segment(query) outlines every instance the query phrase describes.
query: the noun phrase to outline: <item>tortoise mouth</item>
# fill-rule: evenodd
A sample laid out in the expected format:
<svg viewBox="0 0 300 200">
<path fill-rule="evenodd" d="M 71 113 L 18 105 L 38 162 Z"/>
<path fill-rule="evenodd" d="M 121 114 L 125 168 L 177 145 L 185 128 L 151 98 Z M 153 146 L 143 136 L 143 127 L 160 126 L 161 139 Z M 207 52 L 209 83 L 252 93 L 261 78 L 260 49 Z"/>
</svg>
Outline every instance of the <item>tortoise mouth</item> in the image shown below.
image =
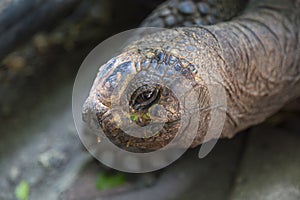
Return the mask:
<svg viewBox="0 0 300 200">
<path fill-rule="evenodd" d="M 100 115 L 97 116 L 97 120 L 101 129 L 101 130 L 110 141 L 111 142 L 122 149 L 130 152 L 139 153 L 146 153 L 155 151 L 169 144 L 174 138 L 178 132 L 178 130 L 180 127 L 180 119 L 173 121 L 164 123 L 161 129 L 157 131 L 153 130 L 156 133 L 150 136 L 146 134 L 142 137 L 137 137 L 133 136 L 126 130 L 122 130 L 115 119 L 111 111 L 112 110 L 108 110 L 100 116 Z M 145 125 L 148 127 L 151 129 L 151 125 Z M 134 128 L 133 131 L 137 131 Z M 152 126 L 155 128 L 156 126 Z"/>
</svg>

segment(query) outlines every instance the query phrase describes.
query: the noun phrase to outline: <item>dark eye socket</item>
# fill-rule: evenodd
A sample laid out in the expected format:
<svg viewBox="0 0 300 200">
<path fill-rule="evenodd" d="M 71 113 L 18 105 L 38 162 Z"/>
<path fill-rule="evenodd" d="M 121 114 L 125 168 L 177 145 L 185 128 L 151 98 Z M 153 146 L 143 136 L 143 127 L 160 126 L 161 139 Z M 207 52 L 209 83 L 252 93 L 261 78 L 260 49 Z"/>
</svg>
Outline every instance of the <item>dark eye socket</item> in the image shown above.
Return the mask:
<svg viewBox="0 0 300 200">
<path fill-rule="evenodd" d="M 153 87 L 146 86 L 148 87 L 143 86 L 145 87 L 141 87 L 135 92 L 134 93 L 130 102 L 131 107 L 135 109 L 136 110 L 143 110 L 148 108 L 154 103 L 155 103 L 159 96 L 159 88 L 152 86 Z"/>
</svg>

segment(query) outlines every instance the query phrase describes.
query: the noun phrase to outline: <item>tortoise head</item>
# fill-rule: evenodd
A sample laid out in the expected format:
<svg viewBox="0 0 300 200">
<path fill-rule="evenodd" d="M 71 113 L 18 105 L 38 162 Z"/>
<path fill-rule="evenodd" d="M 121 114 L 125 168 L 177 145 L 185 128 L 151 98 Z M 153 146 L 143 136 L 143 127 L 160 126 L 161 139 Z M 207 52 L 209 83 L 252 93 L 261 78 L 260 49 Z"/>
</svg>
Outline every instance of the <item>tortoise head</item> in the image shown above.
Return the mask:
<svg viewBox="0 0 300 200">
<path fill-rule="evenodd" d="M 193 74 L 196 70 L 194 66 L 186 61 L 176 56 L 158 49 L 150 49 L 146 48 L 127 51 L 113 58 L 101 67 L 94 82 L 90 93 L 83 106 L 83 119 L 89 126 L 106 135 L 113 143 L 122 148 L 133 152 L 140 151 L 146 152 L 156 150 L 161 148 L 168 144 L 177 134 L 181 124 L 180 122 L 184 111 L 189 107 L 195 106 L 195 96 L 191 89 L 194 83 Z M 194 95 L 192 99 L 190 95 Z"/>
</svg>

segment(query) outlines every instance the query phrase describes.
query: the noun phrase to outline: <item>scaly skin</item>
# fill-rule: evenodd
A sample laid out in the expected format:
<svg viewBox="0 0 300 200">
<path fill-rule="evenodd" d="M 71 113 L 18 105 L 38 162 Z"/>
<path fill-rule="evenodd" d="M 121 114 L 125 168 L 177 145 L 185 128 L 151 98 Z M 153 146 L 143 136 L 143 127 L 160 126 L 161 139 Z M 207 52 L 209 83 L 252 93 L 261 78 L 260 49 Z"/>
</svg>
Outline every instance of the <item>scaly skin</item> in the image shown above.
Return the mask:
<svg viewBox="0 0 300 200">
<path fill-rule="evenodd" d="M 185 27 L 196 26 L 209 25 L 224 21 L 228 21 L 242 11 L 247 3 L 247 0 L 195 0 L 191 1 L 177 0 L 169 0 L 164 3 L 157 8 L 150 16 L 145 19 L 141 26 L 146 27 L 159 27 L 164 28 Z"/>
<path fill-rule="evenodd" d="M 251 0 L 240 16 L 227 22 L 220 23 L 212 26 L 178 28 L 145 35 L 140 39 L 131 43 L 122 53 L 100 69 L 83 110 L 83 119 L 91 126 L 97 129 L 102 129 L 109 139 L 122 148 L 132 151 L 150 151 L 158 149 L 169 143 L 179 130 L 181 118 L 185 112 L 183 106 L 194 103 L 190 101 L 192 97 L 197 99 L 199 113 L 197 134 L 192 145 L 196 146 L 218 136 L 206 134 L 212 111 L 227 112 L 221 137 L 231 137 L 238 132 L 250 126 L 261 122 L 277 111 L 290 100 L 300 95 L 300 0 L 283 1 L 277 0 L 267 0 L 261 1 Z M 114 117 L 113 112 L 114 102 L 118 102 L 126 90 L 114 90 L 121 85 L 130 85 L 132 72 L 137 73 L 143 71 L 147 74 L 151 74 L 158 82 L 164 80 L 172 80 L 179 77 L 183 80 L 188 80 L 187 84 L 183 81 L 179 87 L 186 88 L 190 86 L 194 89 L 185 94 L 188 98 L 182 103 L 170 88 L 162 84 L 155 85 L 155 81 L 151 81 L 146 78 L 140 78 L 136 85 L 141 82 L 148 87 L 132 88 L 136 93 L 127 96 L 128 105 L 130 109 L 121 117 Z M 143 127 L 149 123 L 149 119 L 154 120 L 156 116 L 149 114 L 154 103 L 161 106 L 166 110 L 165 116 L 156 118 L 165 122 L 163 129 L 153 136 L 141 138 L 131 136 L 123 132 L 120 127 L 120 123 L 133 116 L 133 120 L 138 126 Z M 225 90 L 225 97 L 227 104 L 227 110 L 212 105 L 210 97 L 210 87 L 218 87 L 221 85 Z M 169 74 L 160 72 L 157 68 L 164 64 L 169 64 L 164 72 L 170 70 Z M 177 148 L 188 145 L 183 140 L 176 143 Z M 143 67 L 142 63 L 148 59 L 155 63 Z M 180 61 L 178 65 L 170 63 L 170 57 Z M 183 134 L 188 134 L 186 130 Z"/>
</svg>

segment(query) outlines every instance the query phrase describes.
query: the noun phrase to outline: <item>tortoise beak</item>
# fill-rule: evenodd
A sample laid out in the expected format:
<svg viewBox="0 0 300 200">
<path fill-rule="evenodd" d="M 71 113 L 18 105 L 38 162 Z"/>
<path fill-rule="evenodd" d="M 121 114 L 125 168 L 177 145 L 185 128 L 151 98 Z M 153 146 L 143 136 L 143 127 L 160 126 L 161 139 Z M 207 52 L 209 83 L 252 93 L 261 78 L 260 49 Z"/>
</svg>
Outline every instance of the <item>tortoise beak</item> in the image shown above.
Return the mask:
<svg viewBox="0 0 300 200">
<path fill-rule="evenodd" d="M 101 129 L 99 121 L 99 118 L 105 114 L 109 109 L 108 107 L 104 105 L 98 100 L 94 98 L 95 96 L 96 95 L 92 95 L 87 98 L 83 106 L 82 114 L 82 118 L 85 123 L 87 123 L 87 126 L 93 130 L 99 130 Z"/>
</svg>

